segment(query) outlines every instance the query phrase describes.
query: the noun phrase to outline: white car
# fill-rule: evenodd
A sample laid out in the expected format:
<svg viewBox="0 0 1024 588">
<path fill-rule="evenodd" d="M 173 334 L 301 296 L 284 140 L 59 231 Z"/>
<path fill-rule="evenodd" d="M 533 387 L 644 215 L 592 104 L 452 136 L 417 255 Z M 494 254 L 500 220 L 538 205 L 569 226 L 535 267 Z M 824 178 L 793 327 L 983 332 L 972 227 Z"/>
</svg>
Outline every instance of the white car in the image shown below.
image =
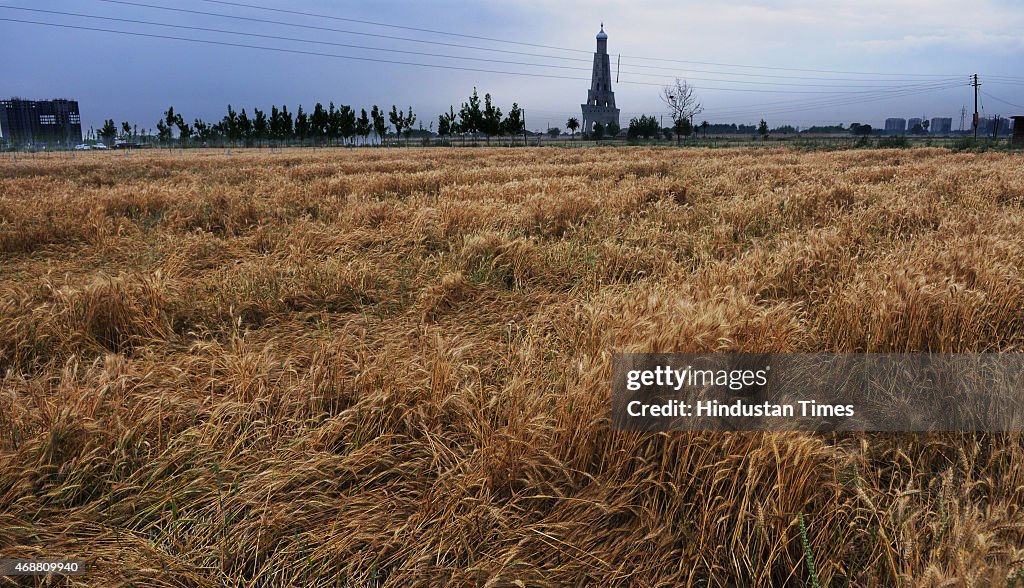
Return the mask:
<svg viewBox="0 0 1024 588">
<path fill-rule="evenodd" d="M 93 144 L 92 149 L 101 150 L 108 150 L 109 148 L 103 143 L 101 142 L 100 142 Z"/>
<path fill-rule="evenodd" d="M 79 144 L 74 146 L 74 150 L 91 150 L 92 148 L 90 145 L 86 144 Z"/>
</svg>

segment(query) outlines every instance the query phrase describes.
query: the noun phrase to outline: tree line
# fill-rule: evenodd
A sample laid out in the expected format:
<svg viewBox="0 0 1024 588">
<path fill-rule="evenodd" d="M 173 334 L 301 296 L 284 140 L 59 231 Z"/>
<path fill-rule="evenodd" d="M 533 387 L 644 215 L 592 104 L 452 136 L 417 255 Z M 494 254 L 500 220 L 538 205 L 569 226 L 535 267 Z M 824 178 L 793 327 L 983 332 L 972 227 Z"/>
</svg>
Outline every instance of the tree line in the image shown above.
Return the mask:
<svg viewBox="0 0 1024 588">
<path fill-rule="evenodd" d="M 395 139 L 427 138 L 434 135 L 434 122 L 425 127 L 411 106 L 403 110 L 392 104 L 390 112 L 374 104 L 369 110 L 343 104 L 338 106 L 332 101 L 325 106 L 319 102 L 308 112 L 301 105 L 293 112 L 285 105 L 273 105 L 268 112 L 258 108 L 237 110 L 229 104 L 222 118 L 214 123 L 196 117 L 191 123 L 171 105 L 155 124 L 155 133 L 123 121 L 119 127 L 113 119 L 107 119 L 94 137 L 109 144 L 119 141 L 127 144 L 156 142 L 164 146 L 258 146 L 279 144 L 346 145 L 380 145 Z M 491 138 L 502 135 L 518 136 L 526 133 L 524 111 L 514 102 L 506 116 L 487 92 L 481 101 L 475 86 L 472 93 L 456 113 L 453 105 L 437 119 L 437 135 L 449 139 L 454 136 Z"/>
<path fill-rule="evenodd" d="M 300 104 L 294 113 L 285 105 L 272 105 L 268 112 L 254 107 L 250 113 L 244 107 L 237 112 L 230 103 L 220 121 L 208 122 L 198 117 L 190 123 L 172 107 L 168 107 L 156 124 L 156 134 L 123 121 L 119 127 L 112 118 L 107 120 L 95 137 L 108 143 L 119 140 L 125 143 L 157 143 L 167 146 L 256 146 L 285 144 L 322 145 L 382 145 L 393 139 L 409 141 L 414 137 L 425 139 L 435 136 L 433 121 L 426 128 L 411 106 L 403 110 L 393 104 L 389 111 L 374 104 L 369 110 L 343 104 L 337 107 L 332 100 L 325 106 L 318 101 L 308 113 Z M 757 134 L 764 140 L 771 133 L 785 134 L 796 133 L 800 130 L 788 125 L 770 129 L 763 119 L 758 125 L 694 123 L 694 116 L 702 112 L 703 107 L 686 81 L 677 78 L 674 83 L 661 89 L 661 99 L 669 110 L 671 126 L 663 128 L 656 116 L 643 115 L 631 119 L 625 132 L 627 139 L 681 139 L 697 133 L 732 134 Z M 485 93 L 482 100 L 475 86 L 472 93 L 457 111 L 453 104 L 436 119 L 437 136 L 450 144 L 453 137 L 472 138 L 485 137 L 488 143 L 496 136 L 527 137 L 525 111 L 514 102 L 506 115 L 494 102 L 490 93 Z M 617 123 L 595 124 L 589 129 L 582 129 L 578 119 L 572 116 L 564 125 L 574 138 L 578 130 L 583 136 L 596 140 L 617 137 L 622 130 Z M 848 130 L 854 134 L 871 134 L 872 127 L 855 123 Z M 841 124 L 836 127 L 813 127 L 807 131 L 846 131 Z M 560 133 L 560 128 L 549 128 L 546 133 L 555 139 Z"/>
<path fill-rule="evenodd" d="M 254 107 L 250 115 L 244 108 L 237 112 L 231 104 L 220 121 L 211 123 L 197 118 L 190 124 L 170 106 L 156 125 L 156 138 L 159 143 L 169 145 L 175 142 L 182 145 L 194 143 L 205 145 L 220 143 L 233 145 L 260 146 L 267 144 L 300 142 L 316 145 L 347 145 L 380 143 L 390 136 L 410 138 L 417 119 L 410 105 L 406 112 L 393 105 L 389 113 L 374 104 L 368 113 L 364 107 L 357 113 L 354 107 L 344 104 L 336 107 L 332 100 L 327 107 L 318 102 L 309 113 L 300 105 L 293 115 L 286 105 L 272 106 L 269 112 Z"/>
<path fill-rule="evenodd" d="M 438 135 L 442 137 L 451 137 L 457 135 L 477 137 L 480 133 L 484 135 L 489 143 L 491 138 L 499 135 L 516 136 L 525 133 L 525 113 L 515 102 L 506 116 L 502 119 L 502 110 L 493 104 L 490 93 L 485 94 L 482 105 L 476 87 L 465 103 L 464 101 L 457 114 L 452 105 L 447 113 L 442 113 L 438 119 Z"/>
<path fill-rule="evenodd" d="M 272 106 L 269 112 L 254 107 L 250 115 L 244 107 L 238 112 L 229 103 L 226 113 L 219 122 L 208 122 L 198 117 L 189 123 L 182 114 L 170 106 L 157 122 L 155 134 L 144 129 L 140 133 L 137 127 L 123 121 L 120 131 L 112 119 L 108 119 L 96 134 L 99 139 L 109 143 L 119 139 L 126 142 L 157 142 L 165 146 L 209 145 L 214 144 L 257 146 L 274 143 L 308 143 L 319 145 L 378 143 L 389 136 L 410 138 L 417 119 L 410 106 L 406 112 L 393 105 L 390 114 L 374 104 L 368 113 L 363 107 L 358 114 L 349 104 L 338 107 L 331 101 L 326 108 L 319 101 L 310 112 L 306 112 L 300 104 L 293 116 L 286 105 Z"/>
</svg>

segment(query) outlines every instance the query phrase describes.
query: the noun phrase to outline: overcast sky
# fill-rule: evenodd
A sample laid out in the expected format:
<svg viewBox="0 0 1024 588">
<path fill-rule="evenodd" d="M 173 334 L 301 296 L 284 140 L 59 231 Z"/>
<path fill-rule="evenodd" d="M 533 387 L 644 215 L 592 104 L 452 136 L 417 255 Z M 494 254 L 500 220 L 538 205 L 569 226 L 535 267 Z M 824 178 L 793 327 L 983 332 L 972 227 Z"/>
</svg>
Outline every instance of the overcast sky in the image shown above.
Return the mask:
<svg viewBox="0 0 1024 588">
<path fill-rule="evenodd" d="M 886 116 L 948 116 L 959 129 L 961 107 L 974 108 L 968 75 L 981 74 L 983 114 L 1024 115 L 1024 84 L 1024 3 L 1017 0 L 723 0 L 714 1 L 510 0 L 500 2 L 397 0 L 350 2 L 320 0 L 130 0 L 0 0 L 1 5 L 226 31 L 214 32 L 3 8 L 0 17 L 373 59 L 499 71 L 492 73 L 377 62 L 0 21 L 0 52 L 7 57 L 0 78 L 0 95 L 33 98 L 70 97 L 78 100 L 86 129 L 109 117 L 151 129 L 169 104 L 189 119 L 219 120 L 229 102 L 237 109 L 283 104 L 311 106 L 317 101 L 368 107 L 373 104 L 412 106 L 426 125 L 451 104 L 457 107 L 475 87 L 490 93 L 505 112 L 514 100 L 525 108 L 529 129 L 564 125 L 568 116 L 578 116 L 589 85 L 590 62 L 600 21 L 604 20 L 614 70 L 622 56 L 618 83 L 613 86 L 624 123 L 640 113 L 660 114 L 659 86 L 678 76 L 690 80 L 706 108 L 697 120 L 750 123 L 765 117 L 771 125 L 864 122 L 879 126 Z M 391 27 L 248 8 L 238 3 L 396 25 Z M 489 39 L 445 35 L 399 27 L 428 29 Z M 295 41 L 233 34 L 243 33 L 300 39 Z M 236 17 L 188 13 L 182 9 Z M 259 22 L 267 19 L 301 26 Z"/>
</svg>

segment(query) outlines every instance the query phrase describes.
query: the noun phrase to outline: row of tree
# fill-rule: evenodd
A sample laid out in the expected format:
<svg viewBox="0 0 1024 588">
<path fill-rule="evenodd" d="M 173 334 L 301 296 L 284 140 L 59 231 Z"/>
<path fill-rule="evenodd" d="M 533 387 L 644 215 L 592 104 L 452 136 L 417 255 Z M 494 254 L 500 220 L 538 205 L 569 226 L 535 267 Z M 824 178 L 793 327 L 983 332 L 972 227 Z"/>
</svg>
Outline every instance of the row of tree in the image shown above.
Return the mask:
<svg viewBox="0 0 1024 588">
<path fill-rule="evenodd" d="M 250 116 L 244 108 L 239 112 L 228 104 L 227 113 L 219 122 L 210 123 L 198 118 L 190 123 L 170 106 L 157 123 L 155 136 L 145 129 L 140 133 L 138 127 L 125 122 L 121 123 L 120 132 L 113 119 L 108 119 L 96 134 L 99 140 L 110 144 L 119 139 L 125 142 L 149 142 L 153 137 L 162 145 L 214 144 L 255 145 L 297 141 L 316 145 L 329 144 L 362 144 L 379 143 L 391 136 L 409 138 L 416 133 L 429 133 L 420 124 L 419 130 L 413 130 L 418 119 L 410 106 L 405 112 L 393 105 L 389 113 L 374 104 L 370 111 L 361 108 L 359 114 L 347 104 L 336 108 L 332 101 L 326 108 L 318 102 L 309 114 L 300 105 L 293 117 L 287 106 L 272 106 L 269 113 L 256 108 Z"/>
<path fill-rule="evenodd" d="M 190 123 L 172 107 L 168 108 L 156 125 L 155 135 L 145 129 L 140 133 L 138 127 L 123 121 L 120 130 L 112 119 L 106 120 L 95 137 L 110 144 L 119 139 L 126 143 L 158 141 L 162 145 L 208 145 L 212 144 L 258 146 L 266 144 L 295 143 L 322 145 L 382 144 L 390 137 L 405 138 L 407 143 L 411 136 L 430 137 L 433 133 L 433 122 L 424 128 L 411 106 L 404 111 L 393 105 L 388 112 L 374 104 L 369 111 L 331 102 L 326 107 L 318 102 L 309 113 L 300 105 L 293 115 L 286 105 L 272 107 L 268 112 L 255 107 L 250 114 L 244 107 L 238 112 L 230 104 L 221 120 L 213 123 L 197 118 Z M 457 135 L 490 138 L 500 135 L 517 136 L 526 133 L 524 111 L 514 102 L 506 116 L 493 102 L 490 94 L 485 94 L 482 101 L 475 87 L 472 94 L 457 112 L 451 107 L 437 119 L 437 134 L 444 138 Z"/>
<path fill-rule="evenodd" d="M 389 113 L 373 104 L 369 112 L 363 107 L 358 113 L 349 105 L 336 106 L 331 101 L 326 108 L 319 101 L 308 114 L 300 105 L 293 116 L 286 105 L 272 106 L 269 112 L 254 108 L 251 115 L 243 108 L 237 112 L 229 103 L 226 113 L 220 121 L 212 123 L 196 118 L 190 123 L 170 106 L 156 125 L 156 140 L 163 145 L 215 144 L 256 145 L 296 142 L 331 145 L 380 144 L 393 134 L 408 140 L 415 133 L 425 136 L 432 135 L 433 123 L 426 129 L 419 123 L 418 131 L 413 131 L 418 119 L 411 106 L 404 111 L 393 105 Z M 437 119 L 437 132 L 441 137 L 485 135 L 489 144 L 491 137 L 526 135 L 524 111 L 514 102 L 506 116 L 494 103 L 490 94 L 486 93 L 481 101 L 476 87 L 457 112 L 453 105 Z M 663 88 L 662 97 L 672 113 L 674 132 L 678 138 L 693 133 L 692 117 L 703 109 L 687 83 L 677 79 L 674 85 Z M 629 138 L 658 136 L 662 130 L 656 119 L 645 115 L 631 120 L 627 134 Z M 598 123 L 583 133 L 597 140 L 618 135 L 621 129 L 615 122 L 605 125 Z M 123 121 L 119 138 L 125 142 L 150 141 L 146 132 L 140 137 L 137 128 Z M 118 126 L 110 119 L 106 121 L 97 136 L 111 144 L 118 136 Z M 579 127 L 578 119 L 570 118 L 566 126 L 574 136 Z"/>
<path fill-rule="evenodd" d="M 457 114 L 451 105 L 449 111 L 440 115 L 438 119 L 438 134 L 442 137 L 450 137 L 456 135 L 469 135 L 475 137 L 482 133 L 489 143 L 491 138 L 499 135 L 516 136 L 525 133 L 525 112 L 514 102 L 506 117 L 502 119 L 502 110 L 494 104 L 489 93 L 485 94 L 482 105 L 476 87 L 466 102 L 462 104 Z"/>
<path fill-rule="evenodd" d="M 238 112 L 229 104 L 227 112 L 219 122 L 210 123 L 198 118 L 190 124 L 170 106 L 156 126 L 158 142 L 167 145 L 174 143 L 176 129 L 178 144 L 189 144 L 193 139 L 200 144 L 220 143 L 252 145 L 260 146 L 272 142 L 311 142 L 315 145 L 352 144 L 365 144 L 384 141 L 393 132 L 396 137 L 410 138 L 417 119 L 411 107 L 405 112 L 393 105 L 389 113 L 374 104 L 369 112 L 363 107 L 358 113 L 349 105 L 336 106 L 331 101 L 326 108 L 319 101 L 308 114 L 300 104 L 293 116 L 285 104 L 280 108 L 272 106 L 269 113 L 255 107 L 250 116 L 244 107 Z"/>
</svg>

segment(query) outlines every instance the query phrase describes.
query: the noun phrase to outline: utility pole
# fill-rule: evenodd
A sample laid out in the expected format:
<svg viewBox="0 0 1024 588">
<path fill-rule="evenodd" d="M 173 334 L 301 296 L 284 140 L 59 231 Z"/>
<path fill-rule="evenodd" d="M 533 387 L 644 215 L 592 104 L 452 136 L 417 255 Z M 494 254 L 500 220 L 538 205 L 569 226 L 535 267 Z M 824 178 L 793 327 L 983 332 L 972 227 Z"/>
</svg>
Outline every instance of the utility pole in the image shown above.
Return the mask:
<svg viewBox="0 0 1024 588">
<path fill-rule="evenodd" d="M 979 123 L 978 102 L 978 93 L 980 84 L 978 80 L 978 75 L 974 73 L 971 85 L 974 87 L 974 106 L 973 123 L 974 139 L 977 140 Z"/>
<path fill-rule="evenodd" d="M 528 144 L 527 133 L 526 120 L 525 113 L 525 109 L 523 109 L 523 129 L 524 147 L 529 145 Z"/>
</svg>

